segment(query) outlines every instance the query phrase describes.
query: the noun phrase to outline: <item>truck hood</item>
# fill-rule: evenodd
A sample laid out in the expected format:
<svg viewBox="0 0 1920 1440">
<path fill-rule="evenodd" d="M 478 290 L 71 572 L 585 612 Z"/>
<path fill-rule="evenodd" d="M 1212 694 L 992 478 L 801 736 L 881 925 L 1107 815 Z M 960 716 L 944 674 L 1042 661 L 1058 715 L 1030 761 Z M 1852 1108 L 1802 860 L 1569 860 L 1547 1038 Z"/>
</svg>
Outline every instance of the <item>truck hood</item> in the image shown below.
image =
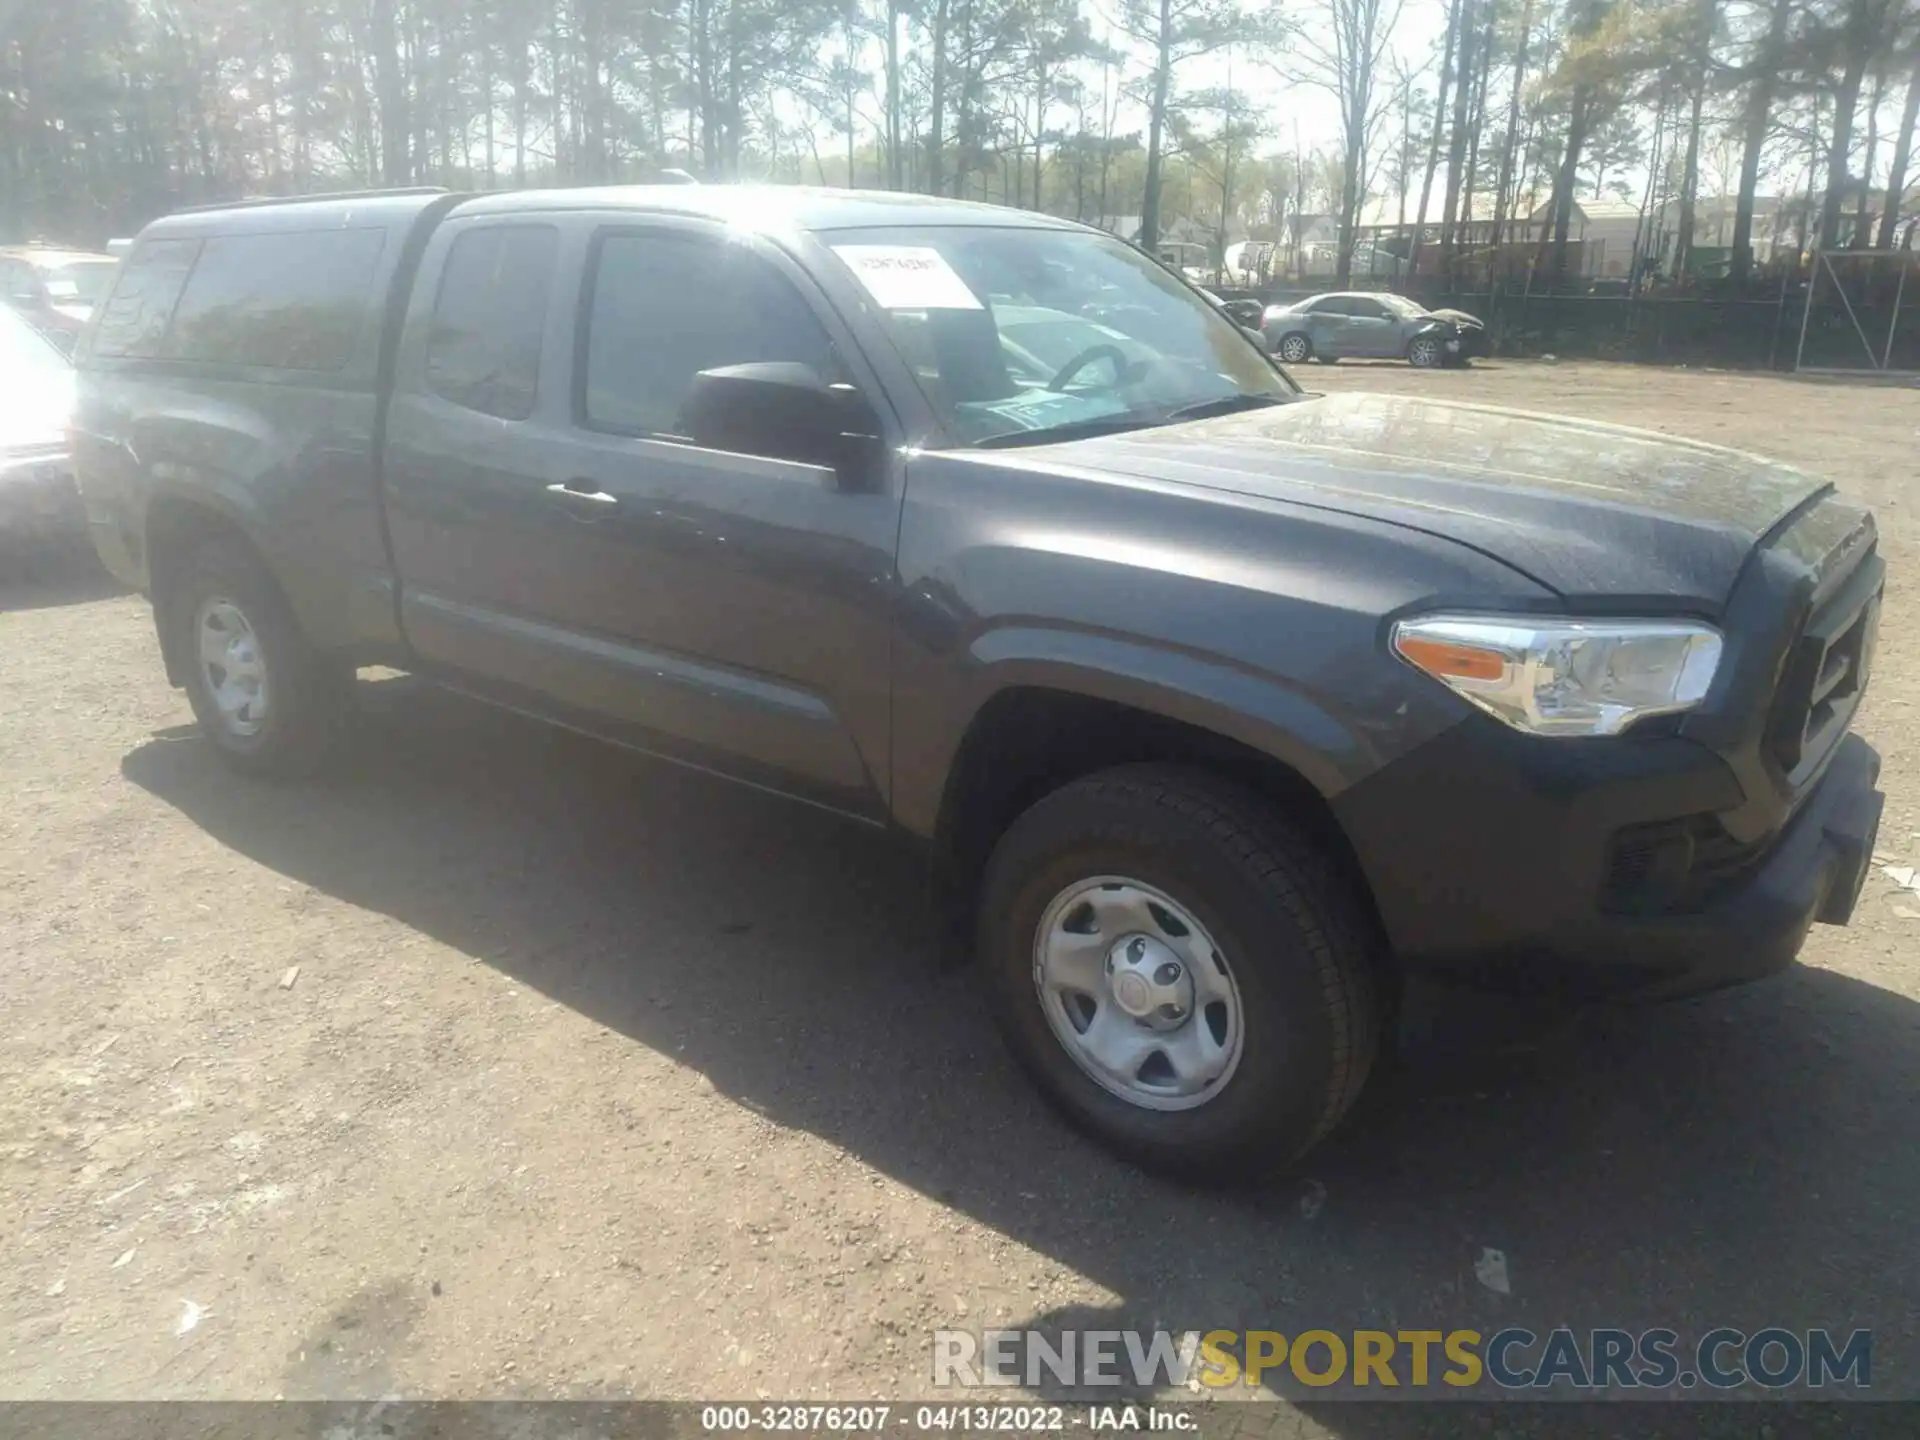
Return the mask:
<svg viewBox="0 0 1920 1440">
<path fill-rule="evenodd" d="M 1154 481 L 1173 482 L 1360 515 L 1445 537 L 1495 557 L 1569 599 L 1654 602 L 1710 612 L 1720 607 L 1753 546 L 1791 512 L 1831 487 L 1828 482 L 1742 452 L 1607 424 L 1414 397 L 1345 393 L 1180 425 L 1117 434 L 1021 452 L 1041 462 Z"/>
</svg>

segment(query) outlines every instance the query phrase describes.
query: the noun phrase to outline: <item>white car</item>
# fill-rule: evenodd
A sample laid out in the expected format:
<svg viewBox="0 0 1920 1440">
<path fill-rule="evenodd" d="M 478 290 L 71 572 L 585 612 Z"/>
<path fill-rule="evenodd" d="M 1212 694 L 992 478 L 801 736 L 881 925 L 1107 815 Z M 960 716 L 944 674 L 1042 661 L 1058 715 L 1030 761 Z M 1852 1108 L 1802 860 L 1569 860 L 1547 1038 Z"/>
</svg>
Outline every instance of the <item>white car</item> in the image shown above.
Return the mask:
<svg viewBox="0 0 1920 1440">
<path fill-rule="evenodd" d="M 45 336 L 11 310 L 0 306 L 0 546 L 10 553 L 63 545 L 85 539 L 84 522 L 70 459 L 67 429 L 74 403 L 74 374 L 68 361 Z"/>
</svg>

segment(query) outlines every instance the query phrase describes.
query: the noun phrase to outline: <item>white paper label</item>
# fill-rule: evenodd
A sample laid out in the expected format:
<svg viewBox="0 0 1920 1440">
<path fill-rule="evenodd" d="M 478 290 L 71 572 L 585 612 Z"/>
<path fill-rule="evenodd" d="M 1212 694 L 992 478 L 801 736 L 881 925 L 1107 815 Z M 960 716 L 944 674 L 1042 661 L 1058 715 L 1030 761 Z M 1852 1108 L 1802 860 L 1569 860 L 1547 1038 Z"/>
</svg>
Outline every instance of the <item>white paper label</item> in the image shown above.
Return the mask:
<svg viewBox="0 0 1920 1440">
<path fill-rule="evenodd" d="M 935 248 L 885 245 L 848 245 L 834 247 L 835 252 L 854 272 L 876 303 L 887 310 L 982 309 L 981 302 Z"/>
</svg>

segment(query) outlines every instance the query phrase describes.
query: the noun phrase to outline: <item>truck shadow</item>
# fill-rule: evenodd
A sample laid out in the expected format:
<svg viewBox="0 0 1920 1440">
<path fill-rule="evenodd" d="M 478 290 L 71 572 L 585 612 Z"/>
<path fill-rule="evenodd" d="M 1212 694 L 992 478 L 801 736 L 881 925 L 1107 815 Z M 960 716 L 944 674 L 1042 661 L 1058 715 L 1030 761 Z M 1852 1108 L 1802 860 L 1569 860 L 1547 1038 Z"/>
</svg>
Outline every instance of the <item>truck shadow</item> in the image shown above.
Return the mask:
<svg viewBox="0 0 1920 1440">
<path fill-rule="evenodd" d="M 407 680 L 370 685 L 366 733 L 336 778 L 308 787 L 237 783 L 197 738 L 157 737 L 125 757 L 124 775 L 239 852 L 309 887 L 404 922 L 617 1031 L 700 1069 L 722 1093 L 782 1125 L 807 1131 L 1090 1278 L 1120 1298 L 1111 1308 L 1036 1315 L 1040 1328 L 1549 1328 L 1874 1327 L 1876 1394 L 1904 1393 L 1914 1383 L 1920 1255 L 1911 1231 L 1920 1173 L 1920 1005 L 1867 983 L 1813 968 L 1737 993 L 1649 1011 L 1591 1014 L 1541 1029 L 1465 1001 L 1373 1089 L 1348 1127 L 1292 1178 L 1236 1194 L 1188 1191 L 1117 1164 L 1054 1120 L 1005 1058 L 962 969 L 940 964 L 916 861 L 883 835 L 475 706 Z M 1364 1422 L 1337 1406 L 1320 1421 L 1354 1433 L 1414 1433 L 1398 1421 Z M 1511 1294 L 1496 1294 L 1474 1275 L 1486 1248 L 1505 1254 Z"/>
<path fill-rule="evenodd" d="M 45 609 L 90 602 L 127 593 L 126 588 L 113 578 L 94 557 L 91 551 L 73 548 L 26 552 L 9 546 L 0 537 L 0 613 Z"/>
</svg>

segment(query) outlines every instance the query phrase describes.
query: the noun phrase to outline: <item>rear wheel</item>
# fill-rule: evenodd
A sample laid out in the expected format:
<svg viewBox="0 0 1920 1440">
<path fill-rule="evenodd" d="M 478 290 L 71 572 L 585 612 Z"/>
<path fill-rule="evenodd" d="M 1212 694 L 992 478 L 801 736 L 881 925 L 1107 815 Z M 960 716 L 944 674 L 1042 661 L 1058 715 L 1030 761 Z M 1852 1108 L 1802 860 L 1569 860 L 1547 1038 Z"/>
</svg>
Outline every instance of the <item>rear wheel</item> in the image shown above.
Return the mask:
<svg viewBox="0 0 1920 1440">
<path fill-rule="evenodd" d="M 213 540 L 195 552 L 167 589 L 165 622 L 174 652 L 185 672 L 185 688 L 200 725 L 221 756 L 239 769 L 255 773 L 299 774 L 312 770 L 332 748 L 350 706 L 351 671 L 317 652 L 302 632 L 274 582 L 251 551 L 235 541 Z"/>
<path fill-rule="evenodd" d="M 1303 832 L 1261 799 L 1197 772 L 1162 766 L 1128 766 L 1075 782 L 1034 805 L 1003 836 L 990 860 L 981 910 L 980 965 L 996 1018 L 1018 1058 L 1068 1119 L 1121 1153 L 1151 1168 L 1191 1176 L 1222 1177 L 1261 1171 L 1292 1161 L 1331 1130 L 1358 1095 L 1378 1047 L 1374 930 L 1350 882 Z"/>
<path fill-rule="evenodd" d="M 1312 344 L 1305 334 L 1295 332 L 1284 335 L 1276 348 L 1276 353 L 1284 363 L 1295 364 L 1304 363 L 1312 357 Z"/>
<path fill-rule="evenodd" d="M 1430 335 L 1422 335 L 1414 338 L 1409 344 L 1407 358 L 1410 364 L 1417 368 L 1438 368 L 1443 362 L 1446 353 L 1440 340 Z"/>
</svg>

